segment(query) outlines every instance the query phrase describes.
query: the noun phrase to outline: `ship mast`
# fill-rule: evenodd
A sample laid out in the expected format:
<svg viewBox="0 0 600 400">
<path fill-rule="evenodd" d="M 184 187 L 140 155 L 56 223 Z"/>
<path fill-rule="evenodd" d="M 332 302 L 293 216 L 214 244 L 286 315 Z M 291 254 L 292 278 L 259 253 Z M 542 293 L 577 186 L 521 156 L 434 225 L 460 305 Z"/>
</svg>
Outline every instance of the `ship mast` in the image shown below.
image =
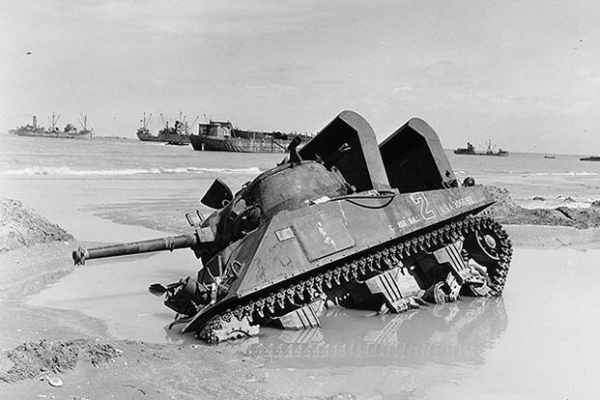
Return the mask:
<svg viewBox="0 0 600 400">
<path fill-rule="evenodd" d="M 186 115 L 183 115 L 182 111 L 180 111 L 179 114 L 179 127 L 177 132 L 175 133 L 181 133 L 185 134 L 186 129 L 187 131 L 186 122 Z"/>
<path fill-rule="evenodd" d="M 82 127 L 83 132 L 87 133 L 88 132 L 87 123 L 87 117 L 85 114 L 81 113 L 81 118 L 77 120 Z M 92 138 L 92 132 L 90 129 L 89 134 L 90 132 L 90 138 Z"/>
<path fill-rule="evenodd" d="M 60 113 L 57 117 L 53 111 L 53 113 L 51 119 L 49 117 L 49 121 L 51 126 L 51 131 L 54 132 L 56 131 L 56 125 L 57 125 L 60 118 Z"/>
<path fill-rule="evenodd" d="M 82 128 L 82 130 L 86 131 L 87 129 L 87 117 L 86 115 L 82 113 L 80 119 L 78 119 L 78 121 Z"/>
<path fill-rule="evenodd" d="M 146 114 L 144 111 L 142 123 L 143 123 L 143 128 L 146 129 L 147 129 L 148 126 L 151 118 L 152 117 L 152 113 L 149 113 L 148 118 L 146 118 Z"/>
</svg>

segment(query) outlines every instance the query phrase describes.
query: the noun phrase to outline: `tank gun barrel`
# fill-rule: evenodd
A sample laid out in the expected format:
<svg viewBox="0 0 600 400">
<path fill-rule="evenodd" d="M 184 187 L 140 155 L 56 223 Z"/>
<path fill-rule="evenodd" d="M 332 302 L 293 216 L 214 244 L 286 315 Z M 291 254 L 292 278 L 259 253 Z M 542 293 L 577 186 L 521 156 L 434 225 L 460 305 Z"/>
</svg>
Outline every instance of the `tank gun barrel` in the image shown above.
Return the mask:
<svg viewBox="0 0 600 400">
<path fill-rule="evenodd" d="M 88 249 L 80 247 L 71 254 L 76 265 L 82 265 L 89 259 L 103 258 L 124 255 L 135 254 L 167 250 L 171 251 L 175 249 L 195 247 L 199 244 L 199 239 L 197 234 L 189 234 L 134 242 L 121 244 L 111 245 Z"/>
</svg>

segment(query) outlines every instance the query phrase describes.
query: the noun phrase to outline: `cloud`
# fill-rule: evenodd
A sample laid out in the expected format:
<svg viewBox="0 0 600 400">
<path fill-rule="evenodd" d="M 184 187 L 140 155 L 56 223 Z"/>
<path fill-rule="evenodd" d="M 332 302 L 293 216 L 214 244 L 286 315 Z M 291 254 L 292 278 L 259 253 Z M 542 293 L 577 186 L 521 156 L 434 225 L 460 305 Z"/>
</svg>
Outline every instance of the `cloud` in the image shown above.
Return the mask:
<svg viewBox="0 0 600 400">
<path fill-rule="evenodd" d="M 277 1 L 257 1 L 223 0 L 217 1 L 199 0 L 193 1 L 177 0 L 165 1 L 161 0 L 127 1 L 116 0 L 102 1 L 87 0 L 83 2 L 77 2 L 79 10 L 74 13 L 83 16 L 93 15 L 97 20 L 116 24 L 122 27 L 127 26 L 130 30 L 154 33 L 181 34 L 188 33 L 217 35 L 221 34 L 232 35 L 288 31 L 301 28 L 303 17 L 312 7 L 313 2 Z"/>
</svg>

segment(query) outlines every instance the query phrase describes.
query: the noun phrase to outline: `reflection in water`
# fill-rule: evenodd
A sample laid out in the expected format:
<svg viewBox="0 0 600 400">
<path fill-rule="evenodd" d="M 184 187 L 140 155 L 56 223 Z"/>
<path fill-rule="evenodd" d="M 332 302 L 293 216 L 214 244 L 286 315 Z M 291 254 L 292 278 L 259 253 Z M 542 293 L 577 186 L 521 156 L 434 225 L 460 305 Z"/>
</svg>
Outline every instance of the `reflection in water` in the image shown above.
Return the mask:
<svg viewBox="0 0 600 400">
<path fill-rule="evenodd" d="M 337 308 L 328 310 L 322 318 L 324 328 L 296 331 L 281 331 L 278 336 L 273 329 L 263 336 L 232 343 L 242 354 L 266 361 L 272 361 L 287 366 L 317 368 L 334 364 L 353 365 L 380 365 L 400 362 L 405 366 L 430 362 L 456 364 L 482 364 L 485 350 L 491 348 L 506 329 L 507 318 L 502 298 L 468 298 L 457 302 L 437 305 L 405 313 L 372 316 L 359 311 Z"/>
<path fill-rule="evenodd" d="M 171 252 L 144 254 L 104 260 L 95 264 L 76 268 L 73 272 L 26 300 L 26 305 L 35 308 L 53 308 L 76 311 L 97 319 L 107 326 L 110 338 L 140 340 L 156 343 L 164 343 L 164 335 L 161 327 L 172 321 L 172 312 L 162 305 L 162 300 L 148 293 L 148 283 L 165 280 L 175 273 L 187 274 L 190 266 L 194 267 L 197 262 L 192 252 Z M 63 265 L 71 266 L 70 253 L 67 253 Z M 179 341 L 186 341 L 185 337 L 180 334 Z"/>
</svg>

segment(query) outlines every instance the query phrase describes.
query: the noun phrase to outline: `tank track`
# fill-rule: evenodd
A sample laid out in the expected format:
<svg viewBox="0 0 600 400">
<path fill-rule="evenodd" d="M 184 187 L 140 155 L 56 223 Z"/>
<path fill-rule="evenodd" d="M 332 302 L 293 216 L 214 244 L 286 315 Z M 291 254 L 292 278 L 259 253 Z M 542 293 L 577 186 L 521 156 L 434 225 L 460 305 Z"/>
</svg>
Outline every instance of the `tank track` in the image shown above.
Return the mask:
<svg viewBox="0 0 600 400">
<path fill-rule="evenodd" d="M 417 254 L 453 243 L 458 239 L 465 238 L 483 229 L 495 236 L 497 244 L 496 252 L 498 257 L 493 265 L 488 265 L 489 284 L 490 290 L 488 297 L 500 296 L 504 289 L 512 254 L 512 246 L 508 236 L 500 224 L 489 217 L 470 216 L 462 220 L 453 222 L 431 231 L 400 242 L 392 243 L 369 254 L 359 256 L 333 268 L 289 285 L 258 299 L 253 299 L 236 307 L 233 311 L 229 309 L 211 318 L 197 333 L 197 337 L 210 343 L 216 343 L 220 340 L 212 333 L 235 318 L 239 319 L 248 318 L 251 323 L 257 321 L 267 321 L 272 318 L 276 318 L 303 305 L 309 304 L 337 286 L 347 285 L 357 281 L 366 279 L 399 265 L 401 261 Z M 462 251 L 465 257 L 469 257 L 468 252 Z"/>
</svg>

